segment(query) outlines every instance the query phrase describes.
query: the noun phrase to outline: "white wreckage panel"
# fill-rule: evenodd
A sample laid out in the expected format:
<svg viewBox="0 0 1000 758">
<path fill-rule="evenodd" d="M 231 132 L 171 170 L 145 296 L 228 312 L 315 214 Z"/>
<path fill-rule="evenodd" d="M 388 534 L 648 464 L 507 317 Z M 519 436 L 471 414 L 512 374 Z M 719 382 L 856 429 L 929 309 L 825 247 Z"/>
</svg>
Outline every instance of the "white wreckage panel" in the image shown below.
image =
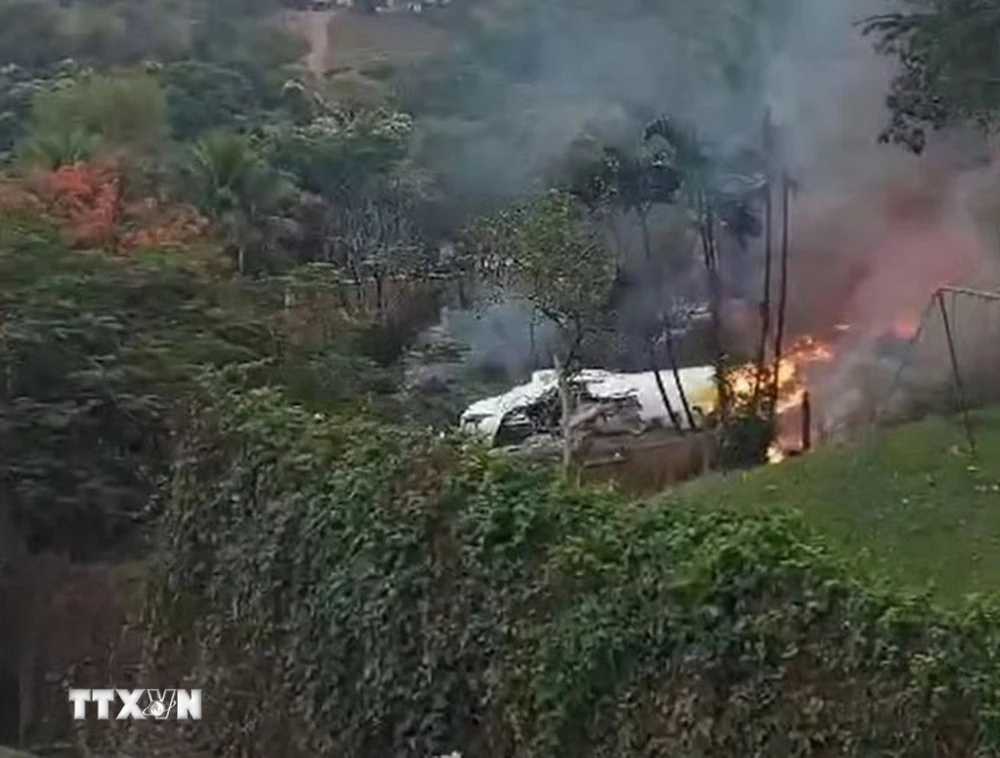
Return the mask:
<svg viewBox="0 0 1000 758">
<path fill-rule="evenodd" d="M 557 374 L 553 369 L 534 372 L 529 383 L 515 387 L 501 395 L 484 399 L 473 404 L 461 415 L 462 430 L 475 434 L 491 444 L 496 444 L 500 430 L 508 425 L 531 425 L 530 419 L 531 411 L 545 401 L 557 397 L 558 387 Z M 614 404 L 628 403 L 636 411 L 641 422 L 649 426 L 672 426 L 653 373 L 616 373 L 603 370 L 587 369 L 574 374 L 571 382 L 593 401 Z M 684 368 L 679 371 L 680 380 L 690 404 L 705 414 L 714 407 L 716 396 L 713 366 Z M 688 426 L 673 373 L 664 369 L 660 374 L 668 398 L 673 409 L 680 417 L 683 426 Z"/>
</svg>

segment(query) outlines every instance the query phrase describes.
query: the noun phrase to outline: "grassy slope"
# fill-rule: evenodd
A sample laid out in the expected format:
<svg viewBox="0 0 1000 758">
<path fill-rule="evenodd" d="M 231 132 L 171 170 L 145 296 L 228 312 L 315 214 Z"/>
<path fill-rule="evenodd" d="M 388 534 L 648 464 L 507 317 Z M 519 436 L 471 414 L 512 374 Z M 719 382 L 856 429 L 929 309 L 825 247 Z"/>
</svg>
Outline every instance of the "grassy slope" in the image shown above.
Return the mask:
<svg viewBox="0 0 1000 758">
<path fill-rule="evenodd" d="M 676 498 L 703 506 L 745 509 L 789 508 L 800 512 L 855 568 L 883 576 L 893 585 L 920 590 L 930 586 L 938 600 L 954 606 L 970 593 L 1000 593 L 1000 409 L 994 408 L 976 414 L 978 457 L 972 458 L 966 451 L 962 429 L 956 419 L 931 418 L 880 433 L 855 447 L 820 451 L 808 457 L 764 469 L 704 480 L 682 488 Z"/>
</svg>

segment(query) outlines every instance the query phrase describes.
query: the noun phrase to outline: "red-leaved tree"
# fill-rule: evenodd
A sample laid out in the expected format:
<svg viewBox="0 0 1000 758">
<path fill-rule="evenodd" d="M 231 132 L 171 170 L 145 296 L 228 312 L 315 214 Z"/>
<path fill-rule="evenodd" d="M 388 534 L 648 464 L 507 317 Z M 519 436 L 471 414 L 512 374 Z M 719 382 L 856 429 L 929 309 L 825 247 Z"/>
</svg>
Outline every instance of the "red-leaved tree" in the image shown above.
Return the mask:
<svg viewBox="0 0 1000 758">
<path fill-rule="evenodd" d="M 119 169 L 112 163 L 81 162 L 32 175 L 24 184 L 18 197 L 33 198 L 33 202 L 19 202 L 21 208 L 31 207 L 59 223 L 66 244 L 72 247 L 102 248 L 118 253 L 127 253 L 141 248 L 183 246 L 205 237 L 208 221 L 189 206 L 163 204 L 152 198 L 126 198 Z"/>
</svg>

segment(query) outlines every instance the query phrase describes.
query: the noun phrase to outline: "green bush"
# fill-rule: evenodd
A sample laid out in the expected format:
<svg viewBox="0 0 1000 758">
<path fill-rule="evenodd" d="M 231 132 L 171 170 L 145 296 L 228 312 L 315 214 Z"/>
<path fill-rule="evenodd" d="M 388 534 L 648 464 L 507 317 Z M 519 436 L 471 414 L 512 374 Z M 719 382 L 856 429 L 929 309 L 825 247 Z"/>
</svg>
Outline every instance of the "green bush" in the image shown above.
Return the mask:
<svg viewBox="0 0 1000 758">
<path fill-rule="evenodd" d="M 959 618 L 934 609 L 926 599 L 892 597 L 854 585 L 800 523 L 786 516 L 755 516 L 635 504 L 608 492 L 573 490 L 550 475 L 448 440 L 351 416 L 318 415 L 272 390 L 221 389 L 209 408 L 192 415 L 165 511 L 163 561 L 151 593 L 148 622 L 166 648 L 197 650 L 214 711 L 209 738 L 224 755 L 430 756 L 456 750 L 467 756 L 938 755 L 987 755 L 999 748 L 997 614 L 983 603 Z"/>
<path fill-rule="evenodd" d="M 37 222 L 0 216 L 0 373 L 0 507 L 33 549 L 55 549 L 80 558 L 107 555 L 147 514 L 161 477 L 167 474 L 172 454 L 172 434 L 178 413 L 199 390 L 198 379 L 205 370 L 247 365 L 255 382 L 284 384 L 298 398 L 321 408 L 395 390 L 384 374 L 329 341 L 298 349 L 281 338 L 281 283 L 262 281 L 255 288 L 218 272 L 216 259 L 192 250 L 118 258 L 95 251 L 74 253 L 61 245 L 52 230 Z"/>
<path fill-rule="evenodd" d="M 33 134 L 49 137 L 81 132 L 100 140 L 114 149 L 135 148 L 150 150 L 157 147 L 166 134 L 167 99 L 159 83 L 154 77 L 142 73 L 127 72 L 117 75 L 91 75 L 65 80 L 60 86 L 40 92 L 34 100 L 32 110 Z"/>
</svg>

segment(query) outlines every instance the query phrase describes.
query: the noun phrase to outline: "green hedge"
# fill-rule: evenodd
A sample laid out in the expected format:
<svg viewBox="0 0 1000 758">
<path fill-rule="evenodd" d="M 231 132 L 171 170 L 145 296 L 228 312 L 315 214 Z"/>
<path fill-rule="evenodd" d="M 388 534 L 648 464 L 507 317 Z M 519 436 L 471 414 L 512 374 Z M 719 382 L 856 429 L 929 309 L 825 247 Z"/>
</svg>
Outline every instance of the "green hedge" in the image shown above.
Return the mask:
<svg viewBox="0 0 1000 758">
<path fill-rule="evenodd" d="M 550 476 L 440 438 L 355 418 L 325 417 L 292 405 L 278 391 L 230 392 L 194 420 L 186 439 L 166 511 L 164 561 L 151 595 L 149 622 L 163 644 L 199 653 L 212 739 L 226 755 L 430 756 L 457 750 L 465 756 L 948 755 L 994 755 L 998 740 L 997 615 L 982 603 L 961 617 L 944 615 L 919 598 L 893 598 L 855 586 L 794 519 L 686 511 L 627 502 L 609 492 L 572 490 Z"/>
</svg>

